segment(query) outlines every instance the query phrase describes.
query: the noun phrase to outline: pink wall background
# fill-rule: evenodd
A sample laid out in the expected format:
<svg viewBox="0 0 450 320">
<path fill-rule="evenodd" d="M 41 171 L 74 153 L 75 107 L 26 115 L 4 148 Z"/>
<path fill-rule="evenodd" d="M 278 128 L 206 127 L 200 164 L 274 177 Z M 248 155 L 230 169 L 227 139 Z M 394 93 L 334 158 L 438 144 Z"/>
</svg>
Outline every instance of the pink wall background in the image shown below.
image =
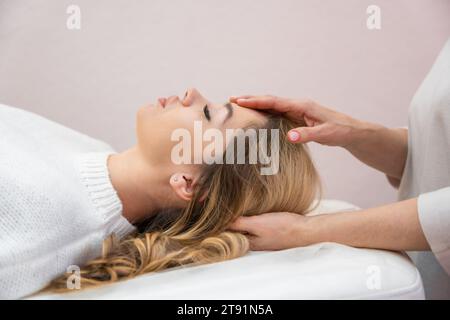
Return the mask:
<svg viewBox="0 0 450 320">
<path fill-rule="evenodd" d="M 32 1 L 0 0 L 0 102 L 33 111 L 95 137 L 106 140 L 120 151 L 134 143 L 134 118 L 137 107 L 161 96 L 183 93 L 187 87 L 195 86 L 212 100 L 223 101 L 231 94 L 252 93 L 267 93 L 290 97 L 310 97 L 353 116 L 391 126 L 406 126 L 408 107 L 412 97 L 450 33 L 450 0 L 380 0 L 376 1 L 354 0 L 337 1 L 291 0 L 166 1 L 86 0 Z M 343 150 L 311 145 L 313 155 L 324 181 L 326 197 L 344 200 L 366 207 L 394 201 L 397 193 L 387 183 L 382 174 L 362 165 Z M 79 5 L 82 13 L 82 30 L 69 32 L 66 27 L 66 9 L 69 4 Z M 381 7 L 382 30 L 372 32 L 366 28 L 366 9 L 371 3 Z"/>
</svg>

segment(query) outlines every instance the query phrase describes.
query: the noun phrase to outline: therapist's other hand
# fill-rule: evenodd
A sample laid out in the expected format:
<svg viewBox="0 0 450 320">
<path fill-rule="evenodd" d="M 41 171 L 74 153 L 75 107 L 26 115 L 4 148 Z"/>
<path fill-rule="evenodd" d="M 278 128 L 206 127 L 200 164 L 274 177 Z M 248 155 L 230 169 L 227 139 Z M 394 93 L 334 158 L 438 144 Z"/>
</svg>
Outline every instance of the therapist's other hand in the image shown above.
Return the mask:
<svg viewBox="0 0 450 320">
<path fill-rule="evenodd" d="M 246 235 L 250 242 L 250 249 L 255 251 L 266 250 L 279 250 L 308 245 L 312 243 L 307 238 L 306 232 L 309 218 L 298 214 L 283 212 L 275 212 L 252 216 L 240 217 L 233 222 L 229 228 L 231 230 L 240 232 Z"/>
<path fill-rule="evenodd" d="M 269 112 L 281 114 L 294 121 L 299 123 L 299 127 L 295 129 L 289 130 L 287 138 L 294 143 L 304 143 L 312 141 L 325 145 L 345 147 L 353 143 L 357 135 L 354 133 L 360 122 L 344 114 L 325 107 L 311 100 L 298 100 L 278 97 L 270 95 L 244 95 L 246 96 L 231 97 L 230 102 L 235 103 L 241 106 Z"/>
</svg>

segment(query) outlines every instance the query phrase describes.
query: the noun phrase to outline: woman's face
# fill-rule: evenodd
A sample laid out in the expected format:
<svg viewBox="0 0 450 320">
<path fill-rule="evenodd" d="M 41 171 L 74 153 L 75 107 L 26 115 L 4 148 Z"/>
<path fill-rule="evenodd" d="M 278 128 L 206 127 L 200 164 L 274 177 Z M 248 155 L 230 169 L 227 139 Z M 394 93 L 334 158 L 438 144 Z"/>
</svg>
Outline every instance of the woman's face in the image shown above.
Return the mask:
<svg viewBox="0 0 450 320">
<path fill-rule="evenodd" d="M 161 98 L 154 104 L 142 107 L 138 112 L 137 117 L 137 139 L 138 145 L 147 160 L 154 164 L 170 166 L 173 162 L 171 159 L 171 153 L 174 146 L 179 142 L 171 140 L 172 133 L 178 129 L 184 129 L 190 132 L 192 146 L 191 153 L 193 156 L 199 150 L 194 150 L 194 121 L 201 125 L 203 134 L 209 128 L 219 129 L 223 134 L 224 139 L 226 129 L 246 128 L 250 123 L 262 125 L 267 121 L 264 115 L 256 111 L 228 103 L 213 103 L 201 95 L 197 89 L 188 89 L 182 99 L 176 96 L 172 96 L 167 98 Z"/>
</svg>

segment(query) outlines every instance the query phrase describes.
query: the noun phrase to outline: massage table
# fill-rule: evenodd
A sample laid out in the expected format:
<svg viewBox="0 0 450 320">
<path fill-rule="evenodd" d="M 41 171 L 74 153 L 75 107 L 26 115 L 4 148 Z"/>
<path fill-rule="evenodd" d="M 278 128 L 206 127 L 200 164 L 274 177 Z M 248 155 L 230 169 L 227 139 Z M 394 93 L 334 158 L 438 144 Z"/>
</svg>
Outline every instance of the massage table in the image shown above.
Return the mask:
<svg viewBox="0 0 450 320">
<path fill-rule="evenodd" d="M 196 266 L 185 266 L 145 275 L 129 280 L 88 290 L 75 290 L 69 293 L 59 294 L 41 293 L 28 297 L 28 299 L 198 299 L 378 299 L 425 299 L 420 273 L 405 253 L 381 250 L 356 248 L 334 243 L 320 243 L 314 245 L 278 251 L 250 252 L 241 258 L 212 264 Z M 311 214 L 325 214 L 338 211 L 354 210 L 359 209 L 349 203 L 333 200 L 322 200 L 319 205 Z"/>
</svg>

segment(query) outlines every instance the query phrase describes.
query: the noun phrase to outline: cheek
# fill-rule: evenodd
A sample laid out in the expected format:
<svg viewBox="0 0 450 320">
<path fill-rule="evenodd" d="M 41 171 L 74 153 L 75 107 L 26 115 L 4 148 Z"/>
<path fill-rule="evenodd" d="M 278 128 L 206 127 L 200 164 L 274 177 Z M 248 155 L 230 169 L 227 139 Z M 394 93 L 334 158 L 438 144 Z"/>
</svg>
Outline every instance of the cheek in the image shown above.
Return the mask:
<svg viewBox="0 0 450 320">
<path fill-rule="evenodd" d="M 142 107 L 144 108 L 139 109 L 136 116 L 136 126 L 137 140 L 143 140 L 148 133 L 149 129 L 153 127 L 155 122 L 156 114 L 155 110 L 151 108 L 147 107 Z"/>
<path fill-rule="evenodd" d="M 179 108 L 168 111 L 155 110 L 150 108 L 144 108 L 138 111 L 136 129 L 137 133 L 137 142 L 142 151 L 150 158 L 159 162 L 164 162 L 171 161 L 170 157 L 172 149 L 177 143 L 176 141 L 171 141 L 172 133 L 177 129 L 186 129 L 193 135 L 194 121 L 199 119 L 194 110 L 190 110 Z"/>
<path fill-rule="evenodd" d="M 163 148 L 166 140 L 170 140 L 170 135 L 165 140 L 167 127 L 164 125 L 165 121 L 164 122 L 162 111 L 152 107 L 144 107 L 139 110 L 137 114 L 136 125 L 136 137 L 138 146 L 147 159 L 153 162 L 157 159 L 163 157 L 166 152 Z"/>
<path fill-rule="evenodd" d="M 144 128 L 149 125 L 151 126 L 152 122 L 154 121 L 157 116 L 157 111 L 155 107 L 144 106 L 146 107 L 141 107 L 138 111 L 136 115 L 136 126 L 139 128 Z"/>
</svg>

